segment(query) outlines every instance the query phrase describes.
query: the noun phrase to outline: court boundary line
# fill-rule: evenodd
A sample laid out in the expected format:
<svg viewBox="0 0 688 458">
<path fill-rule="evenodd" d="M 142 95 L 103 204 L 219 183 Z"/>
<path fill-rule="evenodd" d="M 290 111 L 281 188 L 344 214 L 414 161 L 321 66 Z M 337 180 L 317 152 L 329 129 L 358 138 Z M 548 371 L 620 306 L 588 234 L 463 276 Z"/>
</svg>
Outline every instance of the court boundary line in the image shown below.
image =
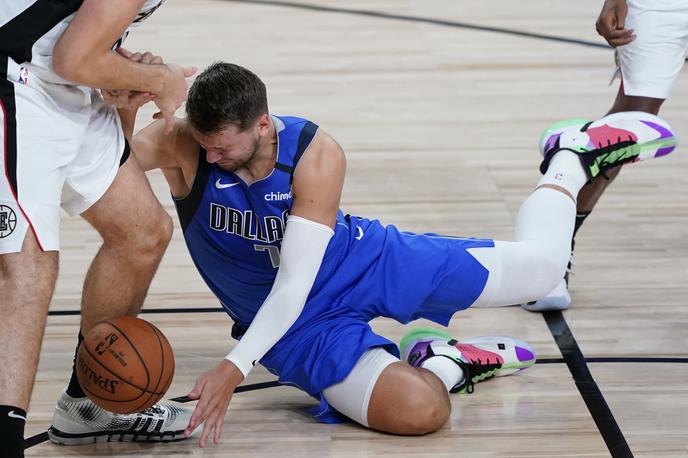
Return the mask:
<svg viewBox="0 0 688 458">
<path fill-rule="evenodd" d="M 610 45 L 603 43 L 554 35 L 550 35 L 492 26 L 488 26 L 416 16 L 401 15 L 371 10 L 351 9 L 330 7 L 275 0 L 221 0 L 228 2 L 274 6 L 323 12 L 365 16 L 374 18 L 423 23 L 440 26 L 495 33 L 562 43 L 573 44 L 601 49 L 614 50 Z M 683 60 L 688 63 L 688 56 Z"/>
<path fill-rule="evenodd" d="M 612 50 L 613 48 L 607 44 L 555 35 L 550 35 L 513 29 L 475 24 L 463 22 L 445 20 L 425 17 L 395 14 L 372 10 L 354 9 L 323 6 L 276 0 L 222 0 L 228 2 L 273 6 L 306 10 L 321 12 L 353 15 L 409 22 L 424 23 L 433 25 L 486 32 L 497 33 L 526 38 L 530 38 L 563 43 L 575 44 L 585 46 Z"/>
<path fill-rule="evenodd" d="M 611 410 L 590 371 L 587 365 L 586 360 L 579 346 L 563 315 L 560 311 L 548 311 L 543 313 L 543 317 L 568 367 L 576 386 L 588 409 L 610 453 L 613 458 L 634 457 L 632 452 Z"/>
</svg>

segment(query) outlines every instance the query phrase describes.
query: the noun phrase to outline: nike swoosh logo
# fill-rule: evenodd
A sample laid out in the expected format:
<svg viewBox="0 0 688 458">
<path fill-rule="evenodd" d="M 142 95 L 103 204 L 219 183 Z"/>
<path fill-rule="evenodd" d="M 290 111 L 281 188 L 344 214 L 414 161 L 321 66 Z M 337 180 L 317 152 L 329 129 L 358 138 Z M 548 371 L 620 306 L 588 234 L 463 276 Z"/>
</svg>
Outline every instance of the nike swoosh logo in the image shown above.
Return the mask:
<svg viewBox="0 0 688 458">
<path fill-rule="evenodd" d="M 7 415 L 12 418 L 21 419 L 25 421 L 26 421 L 26 419 L 25 417 L 14 413 L 14 411 L 9 411 Z"/>
<path fill-rule="evenodd" d="M 215 185 L 217 189 L 222 189 L 229 188 L 235 186 L 239 184 L 239 182 L 233 183 L 221 183 L 221 181 L 222 180 L 218 179 L 215 184 Z"/>
<path fill-rule="evenodd" d="M 362 230 L 359 226 L 357 226 L 358 234 L 359 235 L 354 238 L 357 240 L 361 240 L 363 238 L 364 234 Z"/>
</svg>

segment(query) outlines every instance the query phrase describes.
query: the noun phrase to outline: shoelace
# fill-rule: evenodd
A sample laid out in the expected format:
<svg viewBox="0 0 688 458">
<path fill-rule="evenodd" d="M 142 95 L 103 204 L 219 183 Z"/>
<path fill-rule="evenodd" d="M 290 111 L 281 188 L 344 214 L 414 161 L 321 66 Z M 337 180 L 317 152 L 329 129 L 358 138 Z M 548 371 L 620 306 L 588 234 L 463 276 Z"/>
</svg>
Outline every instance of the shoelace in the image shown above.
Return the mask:
<svg viewBox="0 0 688 458">
<path fill-rule="evenodd" d="M 465 388 L 467 393 L 473 393 L 475 383 L 473 379 L 489 372 L 499 370 L 503 365 L 497 361 L 491 363 L 489 357 L 484 364 L 479 357 L 477 360 L 470 360 L 470 363 L 456 361 L 459 366 L 464 372 L 464 382 L 452 388 L 451 392 L 453 393 L 461 391 Z M 494 376 L 493 374 L 484 378 L 490 378 Z M 482 379 L 477 381 L 482 381 Z"/>
<path fill-rule="evenodd" d="M 162 408 L 157 405 L 153 405 L 147 409 L 142 412 L 141 413 L 145 415 L 164 415 L 165 412 L 163 408 Z"/>
</svg>

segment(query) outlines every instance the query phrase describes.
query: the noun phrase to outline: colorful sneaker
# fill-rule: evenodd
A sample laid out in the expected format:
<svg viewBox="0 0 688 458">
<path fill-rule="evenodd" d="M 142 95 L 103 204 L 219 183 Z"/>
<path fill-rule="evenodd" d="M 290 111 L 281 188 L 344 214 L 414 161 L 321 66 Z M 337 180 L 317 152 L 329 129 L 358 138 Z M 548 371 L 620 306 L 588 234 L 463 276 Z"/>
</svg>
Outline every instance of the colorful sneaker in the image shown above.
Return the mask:
<svg viewBox="0 0 688 458">
<path fill-rule="evenodd" d="M 64 391 L 57 402 L 52 424 L 48 431 L 48 435 L 51 441 L 57 444 L 74 445 L 116 441 L 157 442 L 166 442 L 184 440 L 184 431 L 188 424 L 192 413 L 191 409 L 179 407 L 167 404 L 157 404 L 140 413 L 128 414 L 117 414 L 109 412 L 99 407 L 87 398 L 72 398 Z"/>
<path fill-rule="evenodd" d="M 677 142 L 670 126 L 662 119 L 654 115 L 642 112 L 621 112 L 609 115 L 593 122 L 577 119 L 562 121 L 547 128 L 540 138 L 539 146 L 544 159 L 540 167 L 541 172 L 545 173 L 554 154 L 561 150 L 568 150 L 577 154 L 589 178 L 594 178 L 613 168 L 627 163 L 636 162 L 666 155 L 675 149 Z"/>
<path fill-rule="evenodd" d="M 489 378 L 509 375 L 533 365 L 536 359 L 534 351 L 527 343 L 511 337 L 493 336 L 478 337 L 462 342 L 457 341 L 444 331 L 430 328 L 420 328 L 408 332 L 403 338 L 400 345 L 402 359 L 415 367 L 420 367 L 424 361 L 433 356 L 444 356 L 453 360 L 464 372 L 465 378 L 449 391 L 453 392 L 473 392 L 474 384 Z"/>
</svg>

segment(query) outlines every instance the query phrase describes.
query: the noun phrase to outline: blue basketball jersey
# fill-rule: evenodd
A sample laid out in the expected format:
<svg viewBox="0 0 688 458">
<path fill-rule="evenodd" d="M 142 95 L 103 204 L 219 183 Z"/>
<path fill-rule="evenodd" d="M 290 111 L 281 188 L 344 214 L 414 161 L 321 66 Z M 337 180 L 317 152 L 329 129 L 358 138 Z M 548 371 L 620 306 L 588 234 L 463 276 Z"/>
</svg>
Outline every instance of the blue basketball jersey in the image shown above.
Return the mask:
<svg viewBox="0 0 688 458">
<path fill-rule="evenodd" d="M 277 133 L 277 154 L 275 167 L 268 176 L 249 185 L 234 173 L 207 162 L 204 150 L 200 149 L 196 176 L 190 192 L 186 197 L 175 201 L 187 245 L 194 263 L 205 281 L 231 317 L 244 329 L 248 326 L 272 288 L 279 264 L 279 253 L 287 219 L 292 205 L 291 185 L 295 168 L 317 132 L 318 126 L 307 120 L 294 117 L 273 117 Z M 337 262 L 343 250 L 339 246 L 348 238 L 348 231 L 338 224 L 336 232 L 347 231 L 347 237 L 334 236 L 327 250 L 318 278 L 323 279 Z M 345 224 L 344 216 L 339 211 L 338 222 Z M 322 282 L 317 280 L 312 291 L 317 291 Z"/>
<path fill-rule="evenodd" d="M 402 323 L 424 318 L 446 325 L 456 311 L 469 307 L 483 291 L 489 272 L 468 252 L 470 248 L 489 248 L 495 246 L 492 240 L 463 238 L 402 232 L 392 225 L 383 226 L 379 221 L 345 215 L 339 210 L 334 235 L 330 241 L 319 271 L 300 316 L 290 329 L 260 361 L 263 366 L 280 377 L 280 382 L 294 385 L 322 400 L 316 416 L 326 420 L 329 410 L 321 390 L 344 379 L 364 352 L 373 347 L 383 347 L 398 357 L 398 349 L 394 343 L 374 333 L 368 322 L 377 317 L 390 317 Z M 273 116 L 278 142 L 275 168 L 267 177 L 248 185 L 236 175 L 207 162 L 204 151 L 200 148 L 196 176 L 189 195 L 175 202 L 190 254 L 201 275 L 236 324 L 232 334 L 237 338 L 247 329 L 272 288 L 279 264 L 279 251 L 292 201 L 291 187 L 294 170 L 316 134 L 318 127 L 306 119 Z"/>
</svg>

